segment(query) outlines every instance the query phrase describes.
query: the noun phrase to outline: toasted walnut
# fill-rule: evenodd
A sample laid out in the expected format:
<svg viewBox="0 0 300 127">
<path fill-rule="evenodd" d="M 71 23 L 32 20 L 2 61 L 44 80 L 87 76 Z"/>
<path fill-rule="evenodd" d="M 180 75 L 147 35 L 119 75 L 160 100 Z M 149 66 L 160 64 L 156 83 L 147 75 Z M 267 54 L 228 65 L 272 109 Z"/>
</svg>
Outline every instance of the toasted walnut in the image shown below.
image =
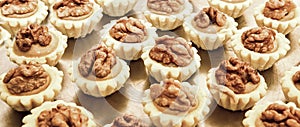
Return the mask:
<svg viewBox="0 0 300 127">
<path fill-rule="evenodd" d="M 300 125 L 300 110 L 296 109 L 292 107 L 289 107 L 285 105 L 275 103 L 270 105 L 269 105 L 265 111 L 263 112 L 262 112 L 260 120 L 262 120 L 262 121 L 265 126 L 266 127 L 299 127 Z"/>
<path fill-rule="evenodd" d="M 35 90 L 39 90 L 41 91 L 45 89 L 49 84 L 50 80 L 49 74 L 46 72 L 42 66 L 37 64 L 37 65 L 29 64 L 31 65 L 20 65 L 20 66 L 9 71 L 5 76 L 3 82 L 7 84 L 7 88 L 11 94 L 18 95 L 25 95 L 32 94 L 36 93 Z"/>
<path fill-rule="evenodd" d="M 169 14 L 175 14 L 180 12 L 183 8 L 184 2 L 185 4 L 184 0 L 148 0 L 147 5 L 150 10 L 155 13 L 160 14 L 166 15 Z"/>
<path fill-rule="evenodd" d="M 48 46 L 50 43 L 52 38 L 50 34 L 49 35 L 47 26 L 41 26 L 37 24 L 32 24 L 28 26 L 30 27 L 25 27 L 20 29 L 16 36 L 16 43 L 18 47 L 21 51 L 26 52 L 30 50 L 32 45 L 34 44 L 38 44 L 41 46 Z"/>
<path fill-rule="evenodd" d="M 124 116 L 118 117 L 113 121 L 113 123 L 112 127 L 149 127 L 139 119 L 133 115 L 125 114 Z"/>
<path fill-rule="evenodd" d="M 201 28 L 205 28 L 209 26 L 211 24 L 215 24 L 221 27 L 225 25 L 226 21 L 226 17 L 223 13 L 219 11 L 216 8 L 210 7 L 206 8 L 203 8 L 203 9 L 199 14 L 194 17 L 194 22 L 195 22 L 197 27 Z"/>
<path fill-rule="evenodd" d="M 287 15 L 294 9 L 296 8 L 296 7 L 295 3 L 291 0 L 268 0 L 270 1 L 266 2 L 265 7 L 263 11 L 264 16 L 277 20 L 281 20 L 282 19 Z"/>
<path fill-rule="evenodd" d="M 33 12 L 37 9 L 38 5 L 38 1 L 36 0 L 3 0 L 1 1 L 0 2 L 1 12 L 4 16 L 17 17 L 19 17 L 15 15 L 19 15 L 20 18 L 20 15 L 27 14 Z"/>
<path fill-rule="evenodd" d="M 218 69 L 216 70 L 215 75 L 216 79 L 218 84 L 227 86 L 230 89 L 235 93 L 237 94 L 241 94 L 245 93 L 247 83 L 249 86 L 248 82 L 252 82 L 251 86 L 252 85 L 256 85 L 260 82 L 260 78 L 257 71 L 251 67 L 248 63 L 241 61 L 236 58 L 229 58 L 231 59 L 222 61 Z"/>
<path fill-rule="evenodd" d="M 112 37 L 118 41 L 122 42 L 131 43 L 137 43 L 142 42 L 145 38 L 146 34 L 145 27 L 138 19 L 132 18 L 128 18 L 130 19 L 124 19 L 117 21 L 117 23 L 111 28 L 109 32 Z"/>
<path fill-rule="evenodd" d="M 185 112 L 189 111 L 192 107 L 196 106 L 196 101 L 195 94 L 192 89 L 185 86 L 181 86 L 181 84 L 172 79 L 167 79 L 163 81 L 163 86 L 162 86 L 159 84 L 155 84 L 151 85 L 150 90 L 150 95 L 153 100 L 153 101 L 158 108 L 160 110 L 166 113 L 173 114 L 177 112 Z"/>
<path fill-rule="evenodd" d="M 101 78 L 105 77 L 111 73 L 111 69 L 116 63 L 116 56 L 114 51 L 110 48 L 103 45 L 100 45 L 95 48 L 90 49 L 87 53 L 82 56 L 80 62 L 78 66 L 79 71 L 82 76 L 87 77 L 92 71 L 92 74 L 99 78 Z"/>
<path fill-rule="evenodd" d="M 63 0 L 63 1 L 56 3 L 55 4 L 53 7 L 54 10 L 57 10 L 57 15 L 59 18 L 68 19 L 70 17 L 77 17 L 84 16 L 92 12 L 93 8 L 93 3 L 92 3 L 88 0 Z"/>
<path fill-rule="evenodd" d="M 58 107 L 53 108 L 50 110 L 45 110 L 40 113 L 38 117 L 38 126 L 41 127 L 87 127 L 88 125 L 88 118 L 86 115 L 82 114 L 81 110 L 75 107 L 63 105 L 64 104 L 60 104 L 56 106 Z"/>
<path fill-rule="evenodd" d="M 183 38 L 179 37 L 175 38 L 176 37 L 165 36 L 159 37 L 161 38 L 156 39 L 156 44 L 151 50 L 149 54 L 150 58 L 157 61 L 167 65 L 174 66 L 172 65 L 181 67 L 186 66 L 193 60 L 193 51 L 191 47 Z"/>
<path fill-rule="evenodd" d="M 244 32 L 243 33 L 241 37 L 244 47 L 252 51 L 260 53 L 265 53 L 273 50 L 274 48 L 274 43 L 276 34 L 274 31 L 274 30 L 264 27 L 256 27 L 258 28 L 253 28 Z"/>
</svg>

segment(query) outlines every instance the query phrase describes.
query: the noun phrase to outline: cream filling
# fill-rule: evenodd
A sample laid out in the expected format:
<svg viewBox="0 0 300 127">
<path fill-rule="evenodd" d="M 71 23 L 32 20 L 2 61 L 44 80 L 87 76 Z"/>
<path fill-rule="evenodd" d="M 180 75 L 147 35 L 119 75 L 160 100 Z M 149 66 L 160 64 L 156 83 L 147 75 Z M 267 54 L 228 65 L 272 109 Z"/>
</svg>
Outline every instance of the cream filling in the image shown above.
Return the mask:
<svg viewBox="0 0 300 127">
<path fill-rule="evenodd" d="M 49 45 L 47 46 L 41 46 L 38 44 L 33 44 L 30 50 L 26 52 L 21 51 L 16 44 L 15 42 L 13 46 L 13 51 L 16 55 L 20 56 L 31 57 L 40 57 L 45 56 L 55 51 L 57 48 L 59 44 L 59 40 L 57 36 L 53 33 L 50 31 L 49 30 L 49 34 L 51 34 L 51 41 Z"/>
<path fill-rule="evenodd" d="M 241 3 L 247 1 L 245 0 L 222 0 L 220 1 L 231 3 Z"/>
</svg>

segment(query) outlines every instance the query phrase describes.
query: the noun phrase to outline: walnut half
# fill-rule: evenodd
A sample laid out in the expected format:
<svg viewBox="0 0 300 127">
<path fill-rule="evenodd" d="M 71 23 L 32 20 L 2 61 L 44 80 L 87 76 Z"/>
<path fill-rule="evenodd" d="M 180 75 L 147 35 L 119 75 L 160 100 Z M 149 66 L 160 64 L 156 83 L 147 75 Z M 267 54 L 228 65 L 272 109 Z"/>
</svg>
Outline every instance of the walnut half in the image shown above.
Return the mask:
<svg viewBox="0 0 300 127">
<path fill-rule="evenodd" d="M 4 16 L 8 16 L 17 17 L 14 15 L 21 15 L 33 12 L 38 8 L 38 1 L 36 0 L 3 0 L 1 1 L 0 2 L 1 12 Z"/>
<path fill-rule="evenodd" d="M 268 0 L 270 1 L 266 2 L 265 7 L 263 11 L 264 16 L 277 20 L 281 20 L 282 19 L 287 15 L 294 9 L 296 8 L 296 7 L 295 3 L 291 0 Z"/>
<path fill-rule="evenodd" d="M 167 15 L 168 14 L 174 14 L 179 13 L 182 9 L 184 4 L 184 0 L 148 0 L 147 5 L 150 10 L 156 13 L 161 14 Z"/>
<path fill-rule="evenodd" d="M 68 19 L 68 17 L 78 17 L 86 15 L 93 11 L 93 3 L 92 3 L 88 0 L 64 0 L 62 1 L 54 4 L 53 9 L 57 11 L 57 16 L 64 19 L 64 18 Z"/>
<path fill-rule="evenodd" d="M 120 117 L 117 117 L 113 122 L 113 123 L 112 127 L 148 127 L 148 126 L 135 116 L 133 115 L 126 114 Z"/>
<path fill-rule="evenodd" d="M 203 9 L 199 14 L 195 16 L 194 21 L 195 22 L 197 27 L 201 28 L 205 28 L 209 26 L 211 24 L 215 24 L 221 27 L 225 25 L 226 21 L 227 18 L 226 18 L 225 14 L 224 14 L 216 9 L 217 8 L 209 7 L 207 8 L 203 8 Z"/>
</svg>

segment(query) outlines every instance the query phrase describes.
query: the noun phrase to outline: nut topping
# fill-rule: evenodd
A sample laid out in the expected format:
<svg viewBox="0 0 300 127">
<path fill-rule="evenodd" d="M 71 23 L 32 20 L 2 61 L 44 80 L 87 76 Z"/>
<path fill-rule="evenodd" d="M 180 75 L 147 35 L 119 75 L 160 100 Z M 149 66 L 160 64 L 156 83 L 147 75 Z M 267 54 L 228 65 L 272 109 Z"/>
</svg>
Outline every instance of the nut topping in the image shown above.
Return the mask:
<svg viewBox="0 0 300 127">
<path fill-rule="evenodd" d="M 93 3 L 92 3 L 88 0 L 63 0 L 63 1 L 56 3 L 53 7 L 54 10 L 57 10 L 57 15 L 59 18 L 66 19 L 70 19 L 70 17 L 78 17 L 87 15 L 92 12 L 93 8 Z"/>
<path fill-rule="evenodd" d="M 253 28 L 244 32 L 243 33 L 241 37 L 244 47 L 252 51 L 260 53 L 265 53 L 273 50 L 274 48 L 274 43 L 276 34 L 274 31 L 274 30 L 264 27 L 256 27 L 258 28 Z"/>
<path fill-rule="evenodd" d="M 175 38 L 176 37 L 171 37 L 166 35 L 156 39 L 156 44 L 151 50 L 149 54 L 150 58 L 158 62 L 160 62 L 167 65 L 183 67 L 183 66 L 187 66 L 193 59 L 193 52 L 191 46 L 183 38 L 179 37 Z"/>
<path fill-rule="evenodd" d="M 266 2 L 265 7 L 263 11 L 264 16 L 277 20 L 281 20 L 282 19 L 289 14 L 292 10 L 296 8 L 296 7 L 295 3 L 291 0 L 268 0 L 270 1 Z"/>
<path fill-rule="evenodd" d="M 37 9 L 38 5 L 38 1 L 36 0 L 2 0 L 0 3 L 1 11 L 4 16 L 13 17 L 23 17 L 19 15 L 22 15 L 27 14 L 33 12 Z"/>
<path fill-rule="evenodd" d="M 34 44 L 38 44 L 41 46 L 48 46 L 50 43 L 52 38 L 50 34 L 49 35 L 47 26 L 41 26 L 37 24 L 32 24 L 28 26 L 30 27 L 25 27 L 20 29 L 16 36 L 16 43 L 18 47 L 21 51 L 26 52 L 30 50 L 32 45 Z"/>
<path fill-rule="evenodd" d="M 44 69 L 42 66 L 37 64 L 35 65 L 31 64 L 33 65 L 20 65 L 20 66 L 9 71 L 5 76 L 3 82 L 7 84 L 7 88 L 10 93 L 16 95 L 25 95 L 34 94 L 40 91 L 35 91 L 38 90 L 43 91 L 49 84 L 50 80 L 50 76 L 49 75 Z"/>
<path fill-rule="evenodd" d="M 285 105 L 279 104 L 274 103 L 274 104 L 269 105 L 267 109 L 263 112 L 262 112 L 260 120 L 262 121 L 265 127 L 299 127 L 300 125 L 300 110 L 296 109 L 293 107 L 289 107 Z"/>
<path fill-rule="evenodd" d="M 192 89 L 185 86 L 181 86 L 181 84 L 173 79 L 167 79 L 163 81 L 163 87 L 159 84 L 155 84 L 151 85 L 150 90 L 150 95 L 154 103 L 158 109 L 166 113 L 172 114 L 176 114 L 178 112 L 185 112 L 189 111 L 192 107 L 196 106 L 196 101 L 195 94 Z"/>
<path fill-rule="evenodd" d="M 91 49 L 85 54 L 82 56 L 80 62 L 78 66 L 79 71 L 82 76 L 87 77 L 92 71 L 92 74 L 99 78 L 103 78 L 110 74 L 111 72 L 112 67 L 116 64 L 116 56 L 114 51 L 109 47 L 107 47 L 103 45 L 100 45 L 96 47 Z"/>
<path fill-rule="evenodd" d="M 230 89 L 235 93 L 237 94 L 241 94 L 245 93 L 247 87 L 245 86 L 248 85 L 256 85 L 260 82 L 260 78 L 257 71 L 251 67 L 248 63 L 244 62 L 241 61 L 236 58 L 229 58 L 231 59 L 222 61 L 218 69 L 216 70 L 215 75 L 217 82 L 220 85 L 224 85 Z M 252 84 L 247 84 L 250 82 L 252 82 Z"/>
<path fill-rule="evenodd" d="M 215 24 L 221 27 L 225 25 L 226 21 L 226 16 L 215 8 L 211 7 L 207 7 L 209 8 L 203 8 L 203 9 L 199 14 L 195 16 L 194 21 L 195 22 L 197 27 L 201 28 L 205 28 L 209 26 L 211 24 Z"/>
<path fill-rule="evenodd" d="M 185 2 L 184 0 L 148 0 L 147 5 L 150 10 L 155 13 L 164 15 L 171 14 L 175 14 L 180 12 L 183 8 L 183 6 Z"/>
<path fill-rule="evenodd" d="M 146 34 L 145 27 L 138 19 L 132 18 L 128 18 L 130 19 L 124 19 L 117 21 L 117 23 L 111 28 L 109 32 L 112 37 L 118 41 L 122 42 L 131 43 L 137 43 L 142 42 L 145 38 Z"/>
<path fill-rule="evenodd" d="M 125 114 L 124 116 L 118 117 L 113 121 L 113 123 L 112 127 L 149 127 L 139 119 L 133 115 Z"/>
<path fill-rule="evenodd" d="M 293 75 L 292 80 L 294 83 L 300 83 L 300 71 L 298 71 Z"/>
<path fill-rule="evenodd" d="M 38 117 L 38 126 L 41 127 L 87 127 L 89 118 L 85 115 L 81 113 L 81 110 L 75 107 L 68 106 L 61 104 L 60 104 L 56 106 L 58 107 L 53 108 L 50 110 L 46 110 L 41 112 Z"/>
</svg>

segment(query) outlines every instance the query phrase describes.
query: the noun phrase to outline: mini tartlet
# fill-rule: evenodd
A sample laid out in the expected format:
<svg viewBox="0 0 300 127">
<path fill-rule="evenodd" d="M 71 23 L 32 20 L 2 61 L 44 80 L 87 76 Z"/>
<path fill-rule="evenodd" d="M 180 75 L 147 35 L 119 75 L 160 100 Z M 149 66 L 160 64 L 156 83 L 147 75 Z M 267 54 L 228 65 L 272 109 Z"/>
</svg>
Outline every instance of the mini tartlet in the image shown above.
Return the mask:
<svg viewBox="0 0 300 127">
<path fill-rule="evenodd" d="M 11 43 L 10 37 L 11 39 L 11 34 L 7 31 L 1 27 L 0 28 L 0 45 L 2 45 L 4 43 Z"/>
<path fill-rule="evenodd" d="M 250 110 L 245 113 L 245 118 L 242 122 L 245 127 L 280 127 L 278 126 L 287 127 L 299 127 L 300 125 L 300 109 L 292 102 L 287 103 L 287 104 L 281 101 L 277 101 L 275 102 L 266 102 L 262 104 L 257 104 Z"/>
<path fill-rule="evenodd" d="M 96 123 L 94 121 L 93 114 L 84 108 L 85 107 L 78 106 L 74 103 L 70 102 L 65 102 L 61 100 L 56 100 L 58 101 L 50 102 L 46 102 L 42 104 L 42 105 L 31 110 L 29 115 L 25 116 L 22 120 L 23 124 L 22 127 L 42 127 L 46 126 L 53 127 L 55 126 L 60 127 L 97 127 Z"/>
<path fill-rule="evenodd" d="M 115 54 L 114 50 L 109 47 L 107 47 L 103 44 L 99 44 L 86 52 L 83 56 L 73 63 L 73 67 L 69 72 L 71 75 L 72 80 L 76 83 L 83 93 L 96 97 L 104 97 L 109 95 L 115 92 L 121 88 L 125 83 L 129 77 L 130 73 L 129 72 L 129 67 L 124 60 L 119 59 Z"/>
<path fill-rule="evenodd" d="M 187 0 L 174 0 L 170 1 L 154 0 L 146 0 L 148 1 L 143 3 L 145 3 L 143 13 L 147 20 L 151 23 L 157 28 L 161 30 L 172 30 L 182 25 L 185 17 L 192 13 L 193 9 L 193 7 L 191 3 Z"/>
<path fill-rule="evenodd" d="M 170 79 L 166 79 L 159 84 L 151 84 L 150 88 L 145 91 L 145 95 L 143 99 L 144 112 L 148 115 L 155 126 L 162 127 L 190 127 L 195 126 L 202 120 L 203 120 L 208 113 L 210 109 L 209 110 L 210 99 L 206 98 L 205 92 L 197 85 L 192 85 L 187 82 L 180 82 L 176 80 Z"/>
<path fill-rule="evenodd" d="M 290 49 L 290 42 L 283 34 L 279 33 L 276 31 L 269 28 L 263 27 L 255 27 L 253 28 L 245 28 L 241 30 L 238 31 L 231 39 L 227 44 L 228 48 L 231 48 L 237 57 L 244 61 L 249 63 L 252 67 L 261 71 L 266 70 L 273 66 L 273 64 L 286 55 L 287 53 Z"/>
<path fill-rule="evenodd" d="M 300 74 L 300 66 L 295 66 L 297 67 L 292 67 L 290 70 L 285 72 L 284 75 L 281 80 L 280 80 L 283 92 L 285 96 L 288 101 L 293 102 L 299 107 L 300 107 Z"/>
<path fill-rule="evenodd" d="M 223 12 L 229 16 L 234 17 L 232 18 L 237 18 L 241 16 L 242 16 L 246 9 L 252 5 L 253 1 L 254 0 L 207 0 L 210 6 L 214 7 Z"/>
<path fill-rule="evenodd" d="M 295 29 L 296 27 L 300 25 L 300 8 L 292 1 L 294 0 L 269 0 L 264 4 L 256 8 L 255 9 L 254 13 L 254 17 L 258 26 L 263 26 L 277 30 L 279 33 L 283 33 L 285 35 L 289 33 Z"/>
<path fill-rule="evenodd" d="M 138 1 L 139 0 L 95 0 L 97 4 L 98 3 L 103 9 L 103 12 L 108 15 L 114 17 L 116 17 L 123 16 L 133 9 Z"/>
<path fill-rule="evenodd" d="M 51 66 L 55 66 L 61 58 L 67 46 L 67 36 L 63 35 L 62 34 L 62 33 L 54 29 L 49 29 L 48 31 L 48 27 L 43 25 L 34 24 L 30 24 L 29 26 L 21 28 L 18 32 L 14 38 L 11 43 L 6 43 L 7 53 L 7 54 L 11 61 L 12 61 L 18 64 L 36 63 L 43 64 L 48 64 Z"/>
<path fill-rule="evenodd" d="M 205 50 L 213 50 L 218 48 L 222 46 L 232 36 L 237 29 L 237 24 L 232 17 L 230 17 L 217 10 L 216 8 L 211 7 L 207 7 L 202 9 L 199 13 L 194 13 L 189 16 L 185 18 L 183 25 L 184 30 L 188 39 L 189 40 L 190 40 L 199 47 L 200 47 Z"/>
<path fill-rule="evenodd" d="M 121 116 L 115 118 L 111 124 L 107 124 L 103 127 L 151 127 L 142 121 L 142 120 L 135 116 L 131 114 L 125 114 Z"/>
<path fill-rule="evenodd" d="M 37 24 L 41 24 L 43 20 L 47 17 L 48 13 L 48 7 L 42 1 L 38 0 L 2 0 L 0 3 L 0 10 L 1 8 L 0 16 L 1 26 L 3 27 L 9 32 L 13 35 L 17 32 L 20 28 L 28 26 L 30 24 L 36 23 Z"/>
<path fill-rule="evenodd" d="M 189 43 L 184 39 L 180 37 L 174 37 L 166 35 L 156 39 L 156 44 L 153 48 L 153 46 L 145 47 L 143 51 L 143 53 L 141 57 L 143 59 L 147 72 L 158 81 L 161 81 L 168 78 L 173 78 L 177 80 L 182 81 L 186 80 L 192 76 L 200 67 L 200 63 L 201 59 L 197 52 L 196 48 L 192 47 L 190 43 Z"/>
<path fill-rule="evenodd" d="M 103 15 L 102 12 L 102 8 L 92 0 L 58 0 L 50 6 L 50 14 L 49 18 L 52 25 L 56 27 L 59 31 L 66 35 L 70 38 L 74 38 L 85 37 L 85 36 L 93 31 L 97 24 L 101 19 Z"/>
<path fill-rule="evenodd" d="M 149 23 L 143 20 L 132 18 L 123 17 L 122 19 L 116 20 L 111 21 L 109 24 L 105 25 L 103 30 L 101 30 L 102 40 L 108 47 L 112 47 L 115 51 L 117 56 L 122 59 L 129 60 L 136 60 L 140 58 L 142 53 L 143 48 L 147 46 L 151 46 L 155 45 L 155 40 L 158 36 L 156 33 L 156 28 L 152 27 L 153 26 Z"/>
<path fill-rule="evenodd" d="M 46 101 L 52 101 L 60 91 L 62 88 L 63 72 L 59 71 L 56 67 L 52 67 L 46 64 L 39 65 L 39 64 L 24 64 L 12 69 L 6 73 L 3 73 L 0 77 L 0 95 L 2 100 L 6 102 L 9 106 L 18 111 L 28 111 L 35 107 L 40 105 Z"/>
<path fill-rule="evenodd" d="M 221 63 L 217 68 L 213 68 L 209 70 L 207 78 L 207 84 L 208 88 L 218 105 L 219 105 L 226 109 L 234 111 L 241 110 L 245 110 L 251 108 L 258 101 L 266 95 L 267 85 L 263 77 L 253 68 L 247 63 L 237 59 L 238 58 L 230 58 L 229 60 L 225 60 L 221 62 Z"/>
</svg>

